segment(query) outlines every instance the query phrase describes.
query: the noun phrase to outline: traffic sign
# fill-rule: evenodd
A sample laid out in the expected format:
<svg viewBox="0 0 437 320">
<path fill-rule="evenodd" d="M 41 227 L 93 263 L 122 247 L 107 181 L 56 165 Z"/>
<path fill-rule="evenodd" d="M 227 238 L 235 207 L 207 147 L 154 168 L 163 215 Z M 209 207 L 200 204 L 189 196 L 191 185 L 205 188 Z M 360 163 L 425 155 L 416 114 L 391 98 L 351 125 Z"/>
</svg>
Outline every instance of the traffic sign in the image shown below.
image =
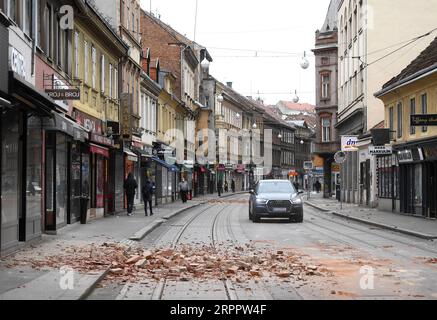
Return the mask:
<svg viewBox="0 0 437 320">
<path fill-rule="evenodd" d="M 342 151 L 340 151 L 338 152 L 334 155 L 335 162 L 338 164 L 341 164 L 345 162 L 346 158 L 346 153 Z"/>
</svg>

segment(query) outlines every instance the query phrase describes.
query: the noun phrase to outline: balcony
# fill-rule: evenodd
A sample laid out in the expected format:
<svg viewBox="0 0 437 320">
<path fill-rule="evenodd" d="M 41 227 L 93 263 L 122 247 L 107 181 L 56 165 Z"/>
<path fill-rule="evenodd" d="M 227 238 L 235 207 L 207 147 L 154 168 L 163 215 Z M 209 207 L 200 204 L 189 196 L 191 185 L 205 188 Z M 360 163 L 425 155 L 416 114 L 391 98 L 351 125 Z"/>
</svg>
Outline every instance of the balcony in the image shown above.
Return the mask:
<svg viewBox="0 0 437 320">
<path fill-rule="evenodd" d="M 338 142 L 331 142 L 321 143 L 317 142 L 319 143 L 315 143 L 315 148 L 314 153 L 320 154 L 335 153 L 339 151 L 340 151 L 340 143 Z"/>
</svg>

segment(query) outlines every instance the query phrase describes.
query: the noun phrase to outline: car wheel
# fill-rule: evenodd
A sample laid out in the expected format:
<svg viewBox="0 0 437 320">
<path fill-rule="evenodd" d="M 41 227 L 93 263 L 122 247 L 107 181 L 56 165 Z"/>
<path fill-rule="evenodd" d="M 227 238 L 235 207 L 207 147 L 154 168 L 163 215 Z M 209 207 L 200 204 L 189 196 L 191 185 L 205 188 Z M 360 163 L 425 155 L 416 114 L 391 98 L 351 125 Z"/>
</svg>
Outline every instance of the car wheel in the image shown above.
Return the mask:
<svg viewBox="0 0 437 320">
<path fill-rule="evenodd" d="M 258 223 L 262 222 L 261 221 L 260 217 L 257 215 L 255 214 L 252 216 L 253 222 Z"/>
<path fill-rule="evenodd" d="M 303 211 L 301 211 L 296 217 L 294 220 L 296 223 L 303 223 L 303 217 L 304 219 L 303 215 Z"/>
</svg>

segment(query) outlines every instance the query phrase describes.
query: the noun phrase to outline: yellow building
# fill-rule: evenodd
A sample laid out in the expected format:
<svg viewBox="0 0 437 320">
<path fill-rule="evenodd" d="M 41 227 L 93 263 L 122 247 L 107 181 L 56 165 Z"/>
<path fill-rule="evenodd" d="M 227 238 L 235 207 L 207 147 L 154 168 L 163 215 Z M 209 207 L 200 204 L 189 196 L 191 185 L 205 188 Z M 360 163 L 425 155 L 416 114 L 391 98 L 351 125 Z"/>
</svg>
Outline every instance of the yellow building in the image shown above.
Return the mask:
<svg viewBox="0 0 437 320">
<path fill-rule="evenodd" d="M 121 199 L 118 208 L 122 208 L 123 188 L 119 194 L 115 194 L 115 190 L 120 190 L 120 179 L 122 183 L 124 177 L 122 172 L 115 172 L 115 147 L 113 138 L 119 133 L 119 114 L 120 110 L 119 95 L 119 62 L 127 53 L 128 47 L 114 32 L 108 24 L 92 6 L 86 4 L 79 8 L 80 14 L 76 14 L 72 36 L 72 48 L 71 57 L 73 82 L 80 88 L 81 99 L 73 102 L 72 117 L 90 132 L 89 142 L 77 147 L 77 158 L 81 163 L 81 180 L 82 186 L 86 186 L 85 191 L 90 196 L 89 213 L 91 217 L 98 217 L 107 212 L 115 212 L 115 199 Z"/>
<path fill-rule="evenodd" d="M 385 118 L 385 128 L 390 129 L 393 149 L 393 155 L 385 156 L 379 156 L 377 161 L 378 179 L 378 190 L 381 208 L 409 214 L 432 218 L 437 218 L 437 37 L 414 61 L 397 76 L 384 85 L 382 90 L 374 95 L 384 102 Z M 410 118 L 415 115 L 414 119 Z"/>
</svg>

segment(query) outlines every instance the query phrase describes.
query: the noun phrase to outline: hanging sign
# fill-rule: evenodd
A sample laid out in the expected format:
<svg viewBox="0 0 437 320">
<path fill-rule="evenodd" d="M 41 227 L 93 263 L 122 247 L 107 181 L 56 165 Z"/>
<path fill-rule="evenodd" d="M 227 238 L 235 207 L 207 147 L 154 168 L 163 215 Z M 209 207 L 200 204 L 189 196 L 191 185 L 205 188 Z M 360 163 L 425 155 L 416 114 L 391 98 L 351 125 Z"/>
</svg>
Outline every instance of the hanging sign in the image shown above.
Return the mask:
<svg viewBox="0 0 437 320">
<path fill-rule="evenodd" d="M 341 139 L 341 151 L 346 152 L 351 152 L 358 151 L 358 146 L 357 148 L 358 140 L 358 136 L 342 136 Z"/>
<path fill-rule="evenodd" d="M 378 155 L 389 155 L 393 154 L 393 151 L 392 146 L 370 146 L 369 148 L 369 152 L 370 154 L 375 156 Z"/>
</svg>

